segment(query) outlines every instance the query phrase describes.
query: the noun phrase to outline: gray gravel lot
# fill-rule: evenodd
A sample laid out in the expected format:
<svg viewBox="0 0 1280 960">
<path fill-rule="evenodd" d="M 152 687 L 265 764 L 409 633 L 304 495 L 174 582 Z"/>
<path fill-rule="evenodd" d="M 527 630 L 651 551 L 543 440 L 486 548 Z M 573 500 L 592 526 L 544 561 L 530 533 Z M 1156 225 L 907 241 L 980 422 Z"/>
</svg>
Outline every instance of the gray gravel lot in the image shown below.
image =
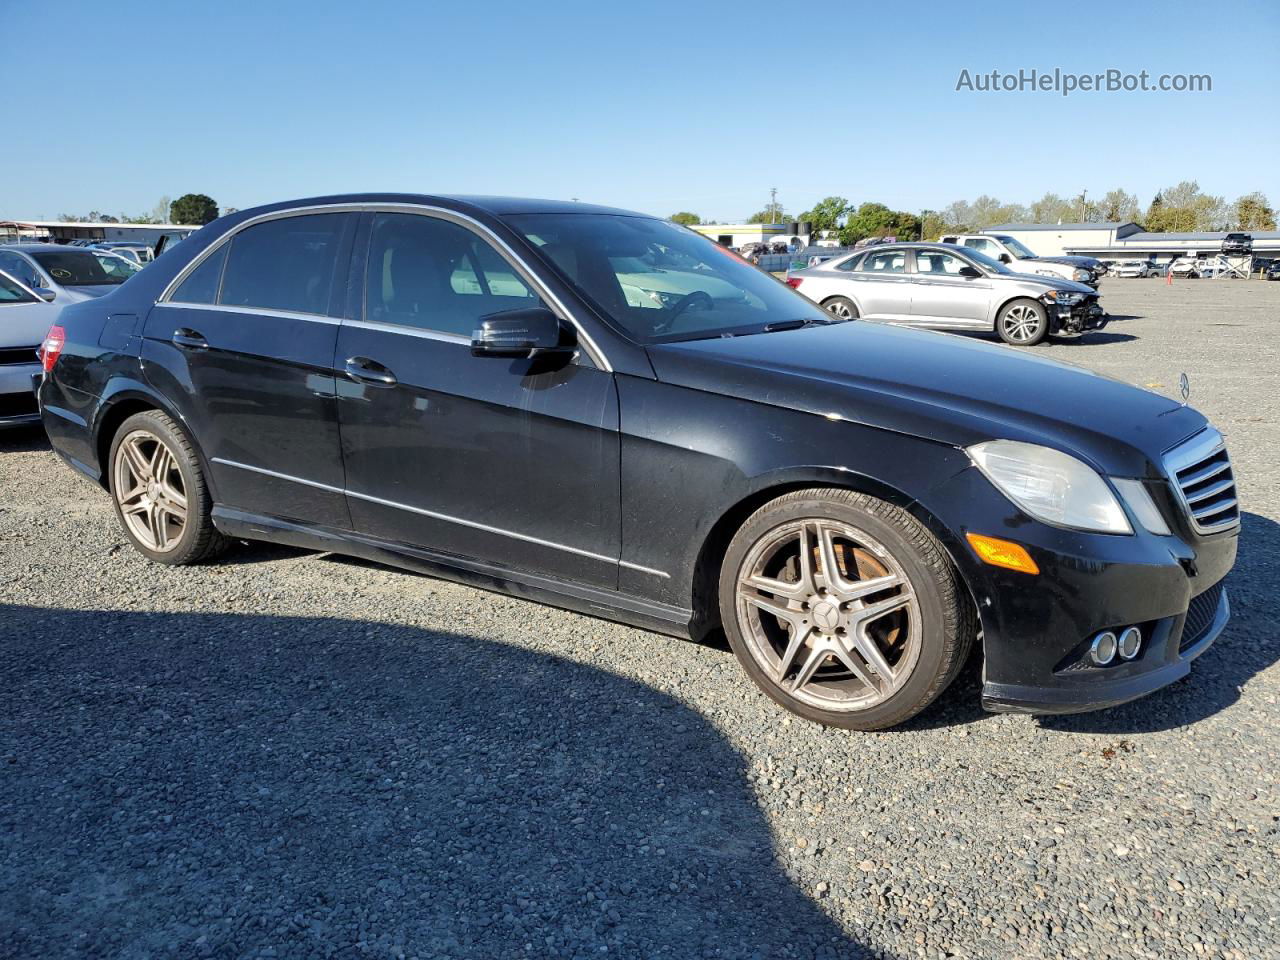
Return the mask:
<svg viewBox="0 0 1280 960">
<path fill-rule="evenodd" d="M 1084 341 L 1036 351 L 1173 394 L 1185 369 L 1197 405 L 1228 434 L 1246 513 L 1231 591 L 1235 620 L 1187 680 L 1138 703 L 1099 714 L 1045 720 L 980 712 L 976 661 L 941 701 L 904 729 L 873 735 L 825 729 L 788 717 L 752 688 L 729 653 L 365 563 L 267 546 L 243 546 L 221 565 L 179 571 L 149 564 L 125 545 L 105 498 L 56 461 L 38 431 L 0 436 L 0 957 L 663 957 L 1264 958 L 1280 956 L 1280 805 L 1277 801 L 1280 585 L 1280 282 L 1109 280 L 1103 303 L 1129 318 Z"/>
</svg>

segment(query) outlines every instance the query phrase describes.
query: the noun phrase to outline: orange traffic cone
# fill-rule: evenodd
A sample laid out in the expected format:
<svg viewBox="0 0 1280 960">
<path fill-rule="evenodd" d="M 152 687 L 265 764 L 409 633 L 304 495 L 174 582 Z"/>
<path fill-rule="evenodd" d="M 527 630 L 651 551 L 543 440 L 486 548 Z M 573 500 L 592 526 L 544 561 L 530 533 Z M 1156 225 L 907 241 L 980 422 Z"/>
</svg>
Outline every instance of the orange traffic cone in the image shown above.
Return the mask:
<svg viewBox="0 0 1280 960">
<path fill-rule="evenodd" d="M 1171 267 L 1166 270 L 1166 285 L 1172 285 L 1173 277 L 1172 271 Z"/>
</svg>

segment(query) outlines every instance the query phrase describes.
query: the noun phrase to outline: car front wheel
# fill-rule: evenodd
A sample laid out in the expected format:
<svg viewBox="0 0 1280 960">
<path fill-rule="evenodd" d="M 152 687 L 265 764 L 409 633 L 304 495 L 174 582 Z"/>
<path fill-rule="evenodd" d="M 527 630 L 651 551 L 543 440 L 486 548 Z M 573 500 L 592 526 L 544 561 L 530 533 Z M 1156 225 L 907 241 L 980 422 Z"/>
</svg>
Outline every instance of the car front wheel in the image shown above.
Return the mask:
<svg viewBox="0 0 1280 960">
<path fill-rule="evenodd" d="M 120 524 L 135 548 L 151 560 L 168 565 L 186 565 L 210 559 L 225 547 L 225 540 L 214 528 L 210 514 L 212 505 L 198 457 L 190 439 L 176 422 L 156 409 L 129 416 L 117 431 L 111 447 L 109 481 L 113 502 Z"/>
<path fill-rule="evenodd" d="M 996 322 L 997 333 L 1005 343 L 1017 346 L 1032 346 L 1040 343 L 1048 337 L 1049 327 L 1048 315 L 1043 305 L 1031 299 L 1019 299 L 1008 304 L 1001 310 Z"/>
<path fill-rule="evenodd" d="M 962 666 L 976 630 L 972 605 L 937 539 L 906 511 L 875 498 L 843 489 L 811 489 L 787 494 L 765 505 L 748 518 L 730 544 L 722 569 L 719 602 L 729 642 L 746 672 L 765 693 L 794 714 L 832 726 L 872 731 L 899 724 L 922 710 L 944 690 Z"/>
</svg>

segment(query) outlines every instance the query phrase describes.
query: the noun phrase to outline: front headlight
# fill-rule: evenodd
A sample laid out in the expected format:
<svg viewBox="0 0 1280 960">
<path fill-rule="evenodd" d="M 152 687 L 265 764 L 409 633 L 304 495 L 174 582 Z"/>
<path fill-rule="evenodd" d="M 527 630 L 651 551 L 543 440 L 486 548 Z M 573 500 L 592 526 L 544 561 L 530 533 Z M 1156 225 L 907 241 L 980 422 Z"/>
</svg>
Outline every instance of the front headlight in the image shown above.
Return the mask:
<svg viewBox="0 0 1280 960">
<path fill-rule="evenodd" d="M 1072 275 L 1072 279 L 1078 282 L 1086 282 L 1092 277 L 1088 270 L 1080 269 L 1075 269 Z"/>
<path fill-rule="evenodd" d="M 1029 514 L 1050 524 L 1084 530 L 1109 533 L 1131 534 L 1132 529 L 1123 510 L 1111 489 L 1098 473 L 1076 458 L 1051 448 L 1011 440 L 992 440 L 967 448 L 968 455 L 987 478 L 1006 496 Z"/>
<path fill-rule="evenodd" d="M 1052 301 L 1061 304 L 1073 305 L 1081 301 L 1085 295 L 1076 292 L 1048 290 L 1042 296 L 1047 301 Z"/>
</svg>

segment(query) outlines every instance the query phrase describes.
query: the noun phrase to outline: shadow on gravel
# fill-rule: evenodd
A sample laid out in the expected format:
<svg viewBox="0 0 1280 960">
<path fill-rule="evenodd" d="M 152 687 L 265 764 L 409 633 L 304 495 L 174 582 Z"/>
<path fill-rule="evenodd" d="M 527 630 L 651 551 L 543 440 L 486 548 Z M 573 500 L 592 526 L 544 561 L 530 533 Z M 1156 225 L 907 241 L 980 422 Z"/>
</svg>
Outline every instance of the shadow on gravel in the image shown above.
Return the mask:
<svg viewBox="0 0 1280 960">
<path fill-rule="evenodd" d="M 0 455 L 9 452 L 31 452 L 43 450 L 52 450 L 43 426 L 36 424 L 28 426 L 0 429 Z"/>
<path fill-rule="evenodd" d="M 1111 343 L 1131 342 L 1140 339 L 1137 335 L 1110 331 L 1095 331 L 1084 334 L 1079 340 L 1061 341 L 1066 345 L 1080 344 L 1085 345 L 1101 345 Z"/>
<path fill-rule="evenodd" d="M 1243 513 L 1238 559 L 1226 582 L 1233 617 L 1218 640 L 1192 664 L 1189 677 L 1134 703 L 1095 713 L 1041 718 L 1039 722 L 1044 728 L 1068 732 L 1111 733 L 1146 733 L 1183 726 L 1208 718 L 1238 701 L 1241 688 L 1254 676 L 1280 660 L 1280 599 L 1275 588 L 1280 579 L 1280 524 L 1256 514 Z"/>
<path fill-rule="evenodd" d="M 445 631 L 335 619 L 64 610 L 0 604 L 0 955 L 18 957 L 323 956 L 515 958 L 600 956 L 761 958 L 866 956 L 781 870 L 739 754 L 697 713 L 647 686 L 580 664 Z"/>
</svg>

